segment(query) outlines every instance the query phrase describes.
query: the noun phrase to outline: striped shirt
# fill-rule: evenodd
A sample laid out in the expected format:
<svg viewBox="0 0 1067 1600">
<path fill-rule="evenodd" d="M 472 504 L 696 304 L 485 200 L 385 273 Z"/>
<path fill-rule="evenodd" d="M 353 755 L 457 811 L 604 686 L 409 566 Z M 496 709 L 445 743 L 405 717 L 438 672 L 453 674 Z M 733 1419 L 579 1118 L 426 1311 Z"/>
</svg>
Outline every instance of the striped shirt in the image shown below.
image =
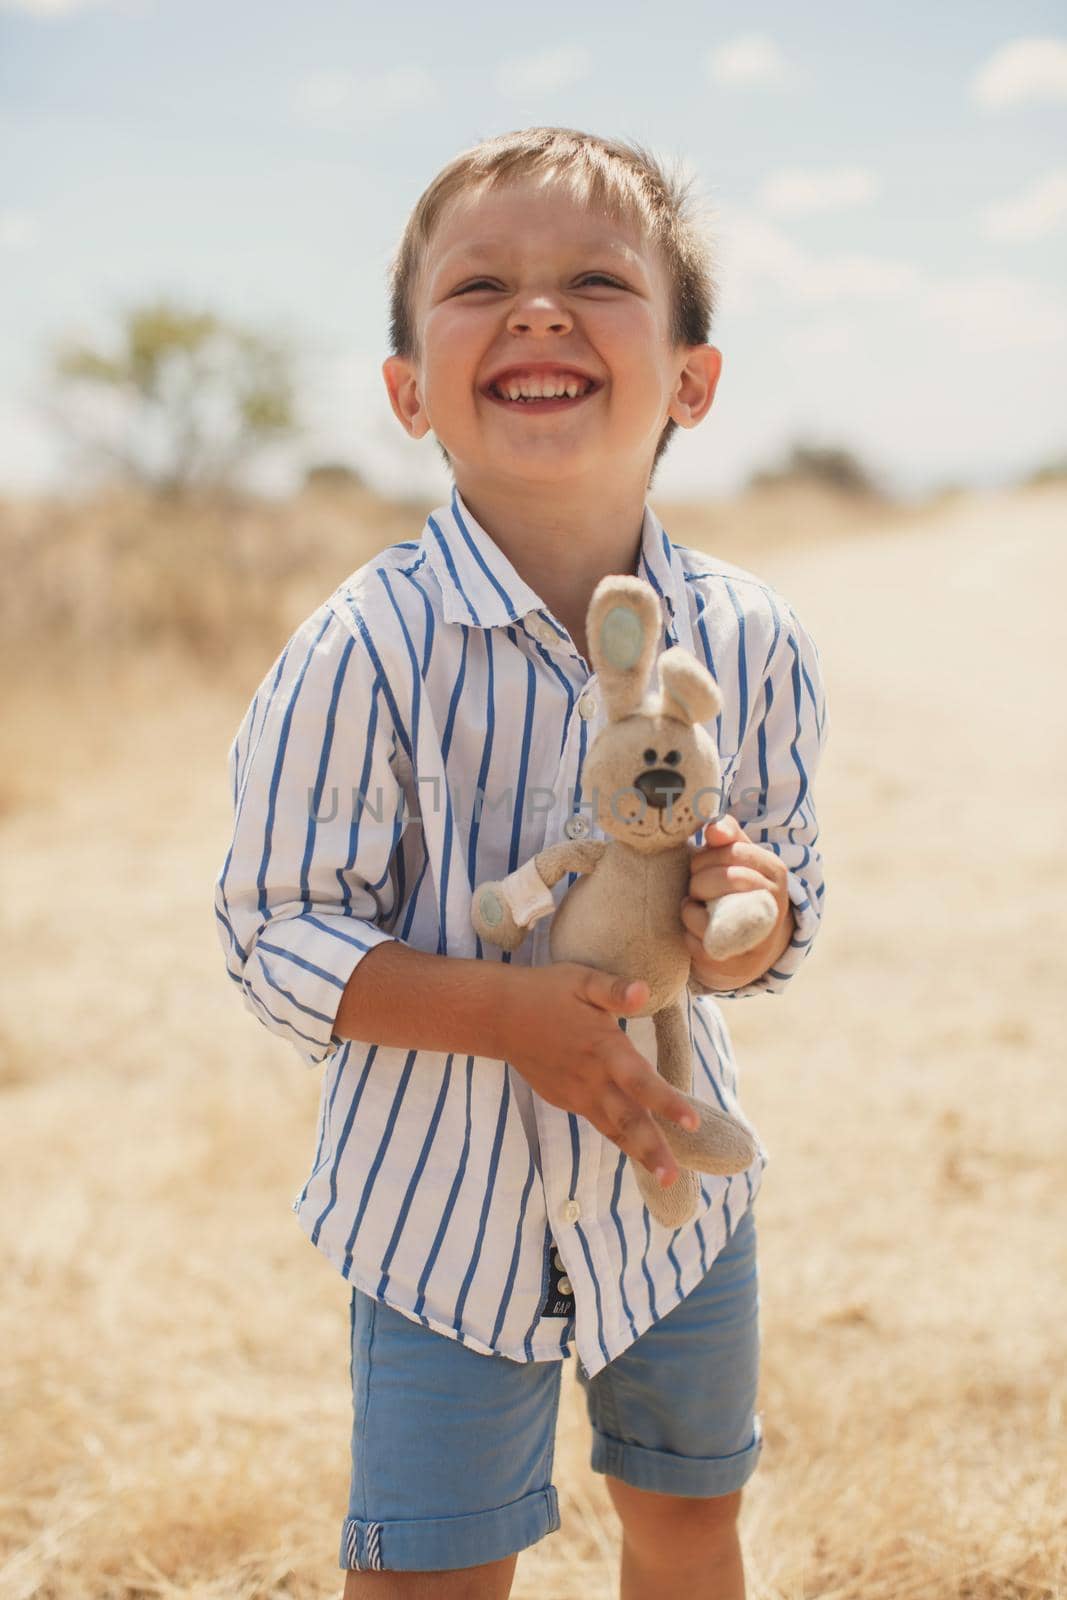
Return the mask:
<svg viewBox="0 0 1067 1600">
<path fill-rule="evenodd" d="M 598 836 L 581 783 L 584 753 L 604 721 L 597 681 L 566 632 L 454 492 L 427 520 L 420 540 L 395 544 L 352 574 L 296 631 L 260 684 L 229 750 L 234 834 L 216 883 L 216 915 L 228 971 L 250 1012 L 313 1067 L 324 1063 L 314 1165 L 291 1205 L 305 1233 L 349 1282 L 413 1320 L 480 1351 L 524 1362 L 578 1357 L 591 1377 L 682 1300 L 704 1276 L 756 1194 L 768 1156 L 762 1144 L 749 1170 L 731 1177 L 702 1176 L 697 1216 L 673 1231 L 648 1216 L 626 1156 L 587 1119 L 544 1101 L 508 1061 L 341 1041 L 332 1030 L 343 988 L 365 953 L 390 938 L 432 954 L 545 963 L 550 919 L 539 922 L 512 956 L 482 944 L 469 922 L 473 886 L 503 876 L 558 839 Z M 829 724 L 817 649 L 785 599 L 749 571 L 672 543 L 646 504 L 638 571 L 661 596 L 663 642 L 690 648 L 717 678 L 723 705 L 715 723 L 726 811 L 786 865 L 796 933 L 776 966 L 730 995 L 780 994 L 808 955 L 820 923 L 824 891 L 812 783 Z M 732 1045 L 717 998 L 687 989 L 696 1096 L 741 1115 Z M 651 1022 L 626 1024 L 637 1049 L 655 1061 Z"/>
</svg>

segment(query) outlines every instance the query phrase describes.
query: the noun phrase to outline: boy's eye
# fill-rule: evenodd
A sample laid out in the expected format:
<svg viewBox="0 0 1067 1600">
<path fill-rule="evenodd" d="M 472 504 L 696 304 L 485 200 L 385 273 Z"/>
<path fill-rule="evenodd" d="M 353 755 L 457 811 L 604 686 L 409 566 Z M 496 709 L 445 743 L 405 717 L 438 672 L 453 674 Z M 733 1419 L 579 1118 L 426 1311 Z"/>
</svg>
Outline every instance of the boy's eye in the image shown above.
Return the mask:
<svg viewBox="0 0 1067 1600">
<path fill-rule="evenodd" d="M 459 295 L 475 289 L 499 287 L 495 283 L 489 280 L 476 280 L 455 291 Z M 588 273 L 583 275 L 579 281 L 598 280 L 613 287 L 621 287 L 617 281 L 605 274 L 599 273 Z"/>
</svg>

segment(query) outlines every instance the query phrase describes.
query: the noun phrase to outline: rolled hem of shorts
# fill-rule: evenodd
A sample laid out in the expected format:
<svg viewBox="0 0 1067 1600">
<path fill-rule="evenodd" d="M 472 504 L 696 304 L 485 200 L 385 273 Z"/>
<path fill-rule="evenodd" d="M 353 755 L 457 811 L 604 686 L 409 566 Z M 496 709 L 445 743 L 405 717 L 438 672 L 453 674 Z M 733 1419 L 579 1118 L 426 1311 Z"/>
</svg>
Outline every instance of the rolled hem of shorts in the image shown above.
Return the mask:
<svg viewBox="0 0 1067 1600">
<path fill-rule="evenodd" d="M 594 1471 L 611 1475 L 636 1488 L 687 1497 L 715 1497 L 731 1493 L 741 1488 L 755 1471 L 762 1448 L 762 1431 L 757 1423 L 752 1443 L 746 1449 L 725 1457 L 693 1458 L 639 1446 L 593 1431 L 591 1466 Z"/>
<path fill-rule="evenodd" d="M 482 1512 L 450 1517 L 394 1520 L 383 1523 L 346 1518 L 343 1525 L 338 1565 L 345 1570 L 439 1571 L 475 1566 L 514 1554 L 561 1527 L 556 1489 L 551 1485 L 511 1503 Z"/>
</svg>

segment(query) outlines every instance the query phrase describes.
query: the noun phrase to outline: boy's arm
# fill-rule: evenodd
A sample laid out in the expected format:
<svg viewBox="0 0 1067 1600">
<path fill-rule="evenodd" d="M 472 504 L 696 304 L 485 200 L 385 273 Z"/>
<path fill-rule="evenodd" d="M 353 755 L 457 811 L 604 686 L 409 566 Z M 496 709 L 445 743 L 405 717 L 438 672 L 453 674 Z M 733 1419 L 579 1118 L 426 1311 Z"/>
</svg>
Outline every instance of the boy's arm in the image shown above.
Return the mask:
<svg viewBox="0 0 1067 1600">
<path fill-rule="evenodd" d="M 334 1027 L 338 1037 L 398 1048 L 469 1054 L 499 1059 L 505 1058 L 504 991 L 517 969 L 503 963 L 433 955 L 395 941 L 351 974 L 340 1000 Z"/>
<path fill-rule="evenodd" d="M 824 901 L 823 857 L 817 847 L 819 833 L 812 787 L 831 724 L 816 644 L 790 608 L 782 605 L 781 628 L 743 743 L 723 810 L 737 820 L 748 840 L 773 853 L 786 870 L 785 885 L 792 915 L 784 927 L 789 936 L 764 971 L 730 986 L 731 963 L 721 963 L 721 977 L 706 984 L 694 972 L 689 985 L 698 994 L 735 997 L 782 992 L 808 956 L 820 926 Z M 733 970 L 744 972 L 747 958 L 734 958 Z"/>
<path fill-rule="evenodd" d="M 241 990 L 246 1006 L 271 1031 L 291 1042 L 309 1066 L 322 1061 L 341 1043 L 332 1024 L 351 972 L 372 948 L 395 937 L 380 925 L 394 908 L 394 885 L 388 869 L 402 826 L 403 795 L 394 766 L 398 736 L 383 683 L 365 648 L 326 604 L 299 628 L 261 685 L 229 752 L 234 818 L 232 843 L 215 885 L 215 911 L 229 975 Z"/>
</svg>

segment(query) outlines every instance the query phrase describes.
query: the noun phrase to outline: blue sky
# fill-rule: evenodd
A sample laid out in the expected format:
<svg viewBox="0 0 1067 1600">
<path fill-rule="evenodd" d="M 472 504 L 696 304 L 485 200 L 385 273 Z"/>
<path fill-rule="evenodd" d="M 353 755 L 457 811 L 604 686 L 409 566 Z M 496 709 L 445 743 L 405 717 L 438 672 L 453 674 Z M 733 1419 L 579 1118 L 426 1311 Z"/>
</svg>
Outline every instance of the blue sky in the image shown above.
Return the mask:
<svg viewBox="0 0 1067 1600">
<path fill-rule="evenodd" d="M 432 440 L 411 443 L 391 414 L 379 370 L 387 349 L 386 265 L 411 205 L 445 161 L 482 137 L 535 123 L 562 124 L 635 140 L 696 175 L 698 194 L 712 208 L 723 295 L 712 338 L 725 357 L 716 403 L 697 430 L 677 433 L 656 480 L 659 497 L 731 492 L 796 437 L 851 446 L 906 494 L 950 480 L 992 485 L 1067 449 L 1067 33 L 1059 4 L 887 6 L 618 3 L 445 8 L 419 0 L 392 7 L 268 0 L 0 0 L 0 134 L 6 154 L 0 200 L 0 488 L 65 485 L 64 458 L 41 404 L 49 341 L 66 333 L 107 341 L 119 306 L 164 293 L 288 334 L 300 345 L 305 442 L 260 463 L 259 485 L 284 491 L 307 460 L 344 457 L 386 492 L 436 493 L 448 484 Z"/>
</svg>

